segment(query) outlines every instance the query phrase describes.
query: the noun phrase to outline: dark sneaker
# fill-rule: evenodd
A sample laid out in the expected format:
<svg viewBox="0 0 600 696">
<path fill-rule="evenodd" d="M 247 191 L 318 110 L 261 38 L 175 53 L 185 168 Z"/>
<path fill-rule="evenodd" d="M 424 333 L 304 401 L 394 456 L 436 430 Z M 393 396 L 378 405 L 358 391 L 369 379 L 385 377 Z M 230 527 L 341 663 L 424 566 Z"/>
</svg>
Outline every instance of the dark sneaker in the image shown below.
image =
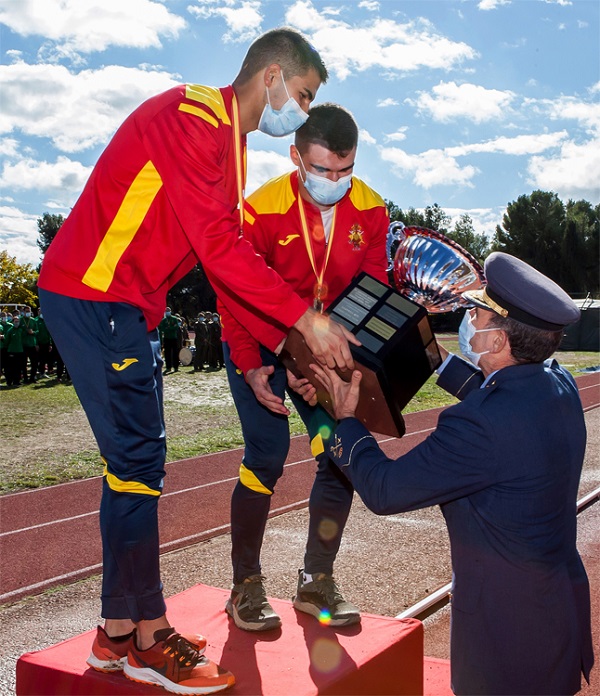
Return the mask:
<svg viewBox="0 0 600 696">
<path fill-rule="evenodd" d="M 281 619 L 274 611 L 267 600 L 263 582 L 265 578 L 260 575 L 254 575 L 247 578 L 241 583 L 234 585 L 230 596 L 225 607 L 226 611 L 233 619 L 237 627 L 248 631 L 265 631 L 281 627 Z"/>
<path fill-rule="evenodd" d="M 86 662 L 90 666 L 97 671 L 108 672 L 122 671 L 126 660 L 127 654 L 132 642 L 133 632 L 129 634 L 115 638 L 110 638 L 102 627 L 98 626 L 91 653 Z"/>
<path fill-rule="evenodd" d="M 172 693 L 183 694 L 209 694 L 224 690 L 234 685 L 235 679 L 232 674 L 200 654 L 195 643 L 171 629 L 162 629 L 154 633 L 156 643 L 146 651 L 137 648 L 134 634 L 123 670 L 126 677 L 133 681 L 153 685 L 157 685 Z"/>
<path fill-rule="evenodd" d="M 296 610 L 315 616 L 323 625 L 338 626 L 349 626 L 360 622 L 360 613 L 357 607 L 344 600 L 332 576 L 322 573 L 313 574 L 311 582 L 303 584 L 303 570 L 299 574 L 297 594 L 293 599 L 293 604 Z"/>
</svg>

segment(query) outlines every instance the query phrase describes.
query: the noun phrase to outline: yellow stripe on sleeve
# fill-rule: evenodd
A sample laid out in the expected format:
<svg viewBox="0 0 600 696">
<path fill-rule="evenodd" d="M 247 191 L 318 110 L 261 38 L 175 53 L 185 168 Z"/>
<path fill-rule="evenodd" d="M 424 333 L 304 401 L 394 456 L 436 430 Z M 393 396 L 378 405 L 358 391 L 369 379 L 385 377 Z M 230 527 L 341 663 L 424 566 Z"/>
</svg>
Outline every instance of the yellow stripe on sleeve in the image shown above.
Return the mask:
<svg viewBox="0 0 600 696">
<path fill-rule="evenodd" d="M 378 207 L 385 207 L 385 202 L 381 196 L 368 186 L 361 180 L 357 177 L 353 177 L 352 182 L 352 187 L 350 193 L 350 199 L 357 210 L 369 210 Z"/>
<path fill-rule="evenodd" d="M 178 110 L 197 116 L 203 119 L 209 123 L 216 128 L 219 126 L 217 119 L 205 111 L 197 107 L 185 103 L 181 103 L 178 108 Z"/>
<path fill-rule="evenodd" d="M 135 236 L 156 196 L 162 185 L 162 180 L 152 162 L 148 161 L 135 178 L 124 198 L 118 211 L 102 241 L 93 260 L 82 279 L 83 283 L 94 289 L 106 292 L 113 280 L 117 264 Z"/>
<path fill-rule="evenodd" d="M 231 125 L 231 121 L 228 115 L 222 95 L 219 89 L 195 84 L 186 84 L 186 98 L 197 102 L 203 104 L 211 110 L 220 121 L 226 125 Z"/>
<path fill-rule="evenodd" d="M 250 470 L 242 463 L 240 467 L 239 476 L 240 482 L 247 488 L 256 492 L 262 493 L 266 495 L 272 495 L 273 492 L 265 487 L 251 470 Z"/>
</svg>

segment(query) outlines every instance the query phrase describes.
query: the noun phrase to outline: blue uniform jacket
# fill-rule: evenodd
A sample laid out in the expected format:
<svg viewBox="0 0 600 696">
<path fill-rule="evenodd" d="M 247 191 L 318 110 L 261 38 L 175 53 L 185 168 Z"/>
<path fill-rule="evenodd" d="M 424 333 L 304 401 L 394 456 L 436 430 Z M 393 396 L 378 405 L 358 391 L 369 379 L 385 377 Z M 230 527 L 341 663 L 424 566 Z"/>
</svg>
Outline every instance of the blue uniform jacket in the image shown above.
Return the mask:
<svg viewBox="0 0 600 696">
<path fill-rule="evenodd" d="M 347 475 L 367 506 L 377 514 L 386 515 L 440 504 L 450 536 L 453 575 L 451 646 L 452 687 L 456 694 L 575 694 L 580 688 L 582 670 L 587 679 L 593 663 L 590 617 L 589 582 L 576 547 L 576 501 L 586 442 L 584 417 L 575 381 L 556 361 L 507 367 L 495 373 L 483 389 L 482 375 L 454 356 L 438 382 L 464 400 L 442 412 L 436 429 L 425 441 L 397 460 L 387 458 L 358 419 L 342 419 L 329 442 L 330 456 Z"/>
</svg>

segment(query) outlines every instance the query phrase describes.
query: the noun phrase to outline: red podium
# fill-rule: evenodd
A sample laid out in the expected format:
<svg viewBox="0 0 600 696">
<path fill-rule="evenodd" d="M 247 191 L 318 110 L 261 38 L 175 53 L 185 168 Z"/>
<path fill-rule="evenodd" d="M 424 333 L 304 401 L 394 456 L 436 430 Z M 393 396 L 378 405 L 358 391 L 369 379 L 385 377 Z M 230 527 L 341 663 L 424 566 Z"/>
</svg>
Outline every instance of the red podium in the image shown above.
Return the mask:
<svg viewBox="0 0 600 696">
<path fill-rule="evenodd" d="M 361 626 L 334 628 L 320 625 L 314 618 L 295 611 L 290 602 L 273 599 L 269 600 L 282 619 L 281 630 L 264 633 L 249 633 L 237 629 L 223 611 L 228 591 L 202 585 L 198 585 L 167 600 L 169 620 L 182 632 L 202 632 L 209 638 L 206 655 L 234 673 L 237 685 L 226 694 L 272 696 L 286 694 L 297 696 L 320 694 L 388 694 L 413 696 L 423 694 L 423 629 L 420 621 L 413 619 L 399 619 L 363 614 Z M 54 694 L 152 694 L 156 696 L 162 692 L 155 687 L 134 683 L 120 674 L 101 674 L 87 667 L 86 662 L 94 636 L 94 630 L 40 651 L 24 654 L 17 663 L 16 692 L 19 696 Z"/>
</svg>

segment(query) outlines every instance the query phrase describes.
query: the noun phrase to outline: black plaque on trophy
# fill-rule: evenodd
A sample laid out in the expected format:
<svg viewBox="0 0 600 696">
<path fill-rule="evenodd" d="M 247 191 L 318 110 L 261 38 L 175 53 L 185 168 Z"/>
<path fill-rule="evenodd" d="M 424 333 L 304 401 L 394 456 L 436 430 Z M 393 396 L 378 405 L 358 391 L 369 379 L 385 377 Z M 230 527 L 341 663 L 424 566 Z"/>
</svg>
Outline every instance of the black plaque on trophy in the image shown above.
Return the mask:
<svg viewBox="0 0 600 696">
<path fill-rule="evenodd" d="M 429 321 L 427 310 L 404 297 L 393 288 L 365 273 L 361 273 L 328 308 L 327 313 L 332 319 L 342 324 L 361 341 L 361 346 L 350 345 L 357 369 L 362 372 L 361 393 L 356 415 L 369 430 L 383 434 L 400 437 L 405 433 L 405 426 L 401 411 L 442 362 Z M 294 374 L 308 378 L 316 386 L 319 403 L 332 414 L 331 398 L 308 365 L 316 362 L 299 332 L 292 329 L 283 347 L 280 357 L 283 362 Z M 337 371 L 343 379 L 350 380 L 350 371 Z"/>
</svg>

